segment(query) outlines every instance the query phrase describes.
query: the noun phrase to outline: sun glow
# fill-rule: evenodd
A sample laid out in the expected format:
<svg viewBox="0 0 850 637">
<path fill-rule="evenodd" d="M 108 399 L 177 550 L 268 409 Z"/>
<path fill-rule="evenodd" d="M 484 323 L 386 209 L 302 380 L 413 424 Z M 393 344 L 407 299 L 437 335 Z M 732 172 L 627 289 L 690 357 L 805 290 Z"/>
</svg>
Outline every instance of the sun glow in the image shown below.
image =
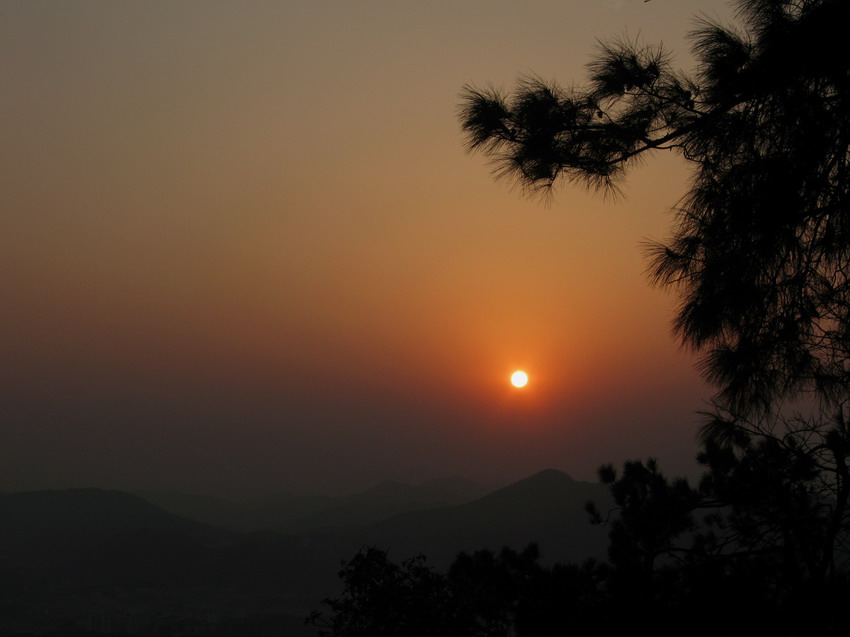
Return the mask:
<svg viewBox="0 0 850 637">
<path fill-rule="evenodd" d="M 527 385 L 528 381 L 528 375 L 523 371 L 519 370 L 514 372 L 511 376 L 511 384 L 517 388 L 521 388 Z"/>
</svg>

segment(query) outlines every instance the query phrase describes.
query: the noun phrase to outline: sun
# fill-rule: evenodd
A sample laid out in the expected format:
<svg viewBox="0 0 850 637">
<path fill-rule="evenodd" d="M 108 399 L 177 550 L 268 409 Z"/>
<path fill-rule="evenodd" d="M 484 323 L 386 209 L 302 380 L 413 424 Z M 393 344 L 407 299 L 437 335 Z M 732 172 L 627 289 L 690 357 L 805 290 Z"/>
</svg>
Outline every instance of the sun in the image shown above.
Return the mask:
<svg viewBox="0 0 850 637">
<path fill-rule="evenodd" d="M 513 372 L 511 376 L 511 383 L 514 387 L 519 388 L 525 387 L 528 382 L 528 377 L 527 373 L 521 370 Z"/>
</svg>

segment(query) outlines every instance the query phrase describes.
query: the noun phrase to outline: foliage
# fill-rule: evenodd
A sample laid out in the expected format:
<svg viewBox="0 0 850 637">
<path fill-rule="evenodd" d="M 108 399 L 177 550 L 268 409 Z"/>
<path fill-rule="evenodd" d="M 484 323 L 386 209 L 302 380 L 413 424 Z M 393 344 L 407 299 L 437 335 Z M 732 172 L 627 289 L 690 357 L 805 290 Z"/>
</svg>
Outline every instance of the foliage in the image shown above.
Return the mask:
<svg viewBox="0 0 850 637">
<path fill-rule="evenodd" d="M 654 460 L 626 462 L 619 473 L 610 464 L 599 469 L 600 480 L 610 488 L 615 509 L 603 512 L 589 502 L 590 521 L 609 526 L 609 562 L 542 566 L 536 545 L 519 552 L 506 548 L 497 554 L 488 550 L 459 554 L 445 574 L 432 571 L 421 556 L 394 565 L 383 550 L 367 548 L 342 566 L 343 596 L 325 601 L 330 616 L 317 612 L 310 621 L 329 630 L 330 637 L 388 636 L 545 637 L 559 635 L 616 635 L 648 623 L 660 634 L 678 634 L 686 624 L 690 635 L 717 635 L 733 623 L 741 631 L 785 636 L 815 634 L 830 636 L 844 634 L 844 607 L 850 593 L 850 421 L 843 410 L 824 422 L 797 417 L 784 422 L 731 420 L 712 413 L 699 459 L 706 469 L 697 488 L 685 479 L 667 479 Z"/>
<path fill-rule="evenodd" d="M 691 607 L 738 608 L 737 614 L 751 619 L 762 612 L 777 621 L 771 631 L 780 634 L 840 634 L 843 601 L 850 592 L 850 465 L 850 428 L 845 407 L 827 419 L 788 417 L 735 418 L 719 409 L 709 414 L 698 459 L 705 469 L 698 488 L 691 488 L 684 479 L 668 481 L 653 462 L 628 461 L 619 477 L 610 465 L 600 468 L 600 479 L 609 485 L 617 508 L 609 525 L 610 590 L 624 599 L 626 590 L 638 591 L 629 599 L 639 607 L 683 611 Z M 589 505 L 594 522 L 604 522 L 601 513 Z"/>
<path fill-rule="evenodd" d="M 691 488 L 684 479 L 668 481 L 653 462 L 628 461 L 619 477 L 610 465 L 600 468 L 600 480 L 610 485 L 616 508 L 606 521 L 593 505 L 588 506 L 593 522 L 609 524 L 609 559 L 611 567 L 605 582 L 610 602 L 637 618 L 663 613 L 669 618 L 681 618 L 710 607 L 713 617 L 698 629 L 712 635 L 730 616 L 749 623 L 751 629 L 783 635 L 806 634 L 838 635 L 843 628 L 843 605 L 850 591 L 850 512 L 850 473 L 847 462 L 850 440 L 846 416 L 843 410 L 827 422 L 798 418 L 774 423 L 723 420 L 713 413 L 699 458 L 706 470 L 697 488 Z"/>
<path fill-rule="evenodd" d="M 448 582 L 454 601 L 458 608 L 464 609 L 458 618 L 462 634 L 486 637 L 498 637 L 510 635 L 512 627 L 525 610 L 524 606 L 534 582 L 542 570 L 538 563 L 539 553 L 536 546 L 530 545 L 521 554 L 505 547 L 499 555 L 487 550 L 480 550 L 471 554 L 461 553 L 449 569 Z"/>
<path fill-rule="evenodd" d="M 469 149 L 487 153 L 498 165 L 498 174 L 517 179 L 526 188 L 548 191 L 562 177 L 596 188 L 613 189 L 628 167 L 654 149 L 675 149 L 694 167 L 690 190 L 679 205 L 673 234 L 666 242 L 650 245 L 652 278 L 659 284 L 678 287 L 682 301 L 674 326 L 684 342 L 704 352 L 703 371 L 720 389 L 719 399 L 738 413 L 767 411 L 776 399 L 814 390 L 830 405 L 846 397 L 850 371 L 850 124 L 850 50 L 842 44 L 850 14 L 847 0 L 738 0 L 743 32 L 704 20 L 691 36 L 699 70 L 691 77 L 674 70 L 664 49 L 625 42 L 604 45 L 589 67 L 589 86 L 583 90 L 566 90 L 532 78 L 521 81 L 512 96 L 467 86 L 460 116 Z"/>
<path fill-rule="evenodd" d="M 607 568 L 590 560 L 582 565 L 558 565 L 548 568 L 541 566 L 538 547 L 532 543 L 521 552 L 505 547 L 498 553 L 488 550 L 460 553 L 444 575 L 427 567 L 422 556 L 396 564 L 388 560 L 386 551 L 372 547 L 362 549 L 355 557 L 344 563 L 340 575 L 345 587 L 342 597 L 323 601 L 329 613 L 315 612 L 306 621 L 323 629 L 320 634 L 335 637 L 352 637 L 361 635 L 459 637 L 507 637 L 517 635 L 544 637 L 562 635 L 571 631 L 584 634 L 598 628 L 603 596 L 601 589 Z"/>
<path fill-rule="evenodd" d="M 707 469 L 700 487 L 705 499 L 724 509 L 722 516 L 711 516 L 708 520 L 716 554 L 757 555 L 771 563 L 782 579 L 779 583 L 786 593 L 819 595 L 829 586 L 830 580 L 850 574 L 850 467 L 848 463 L 850 440 L 846 409 L 842 408 L 831 418 L 823 420 L 798 416 L 777 422 L 724 418 L 715 413 L 705 429 L 703 450 L 698 459 Z"/>
<path fill-rule="evenodd" d="M 361 551 L 342 566 L 339 576 L 345 585 L 343 596 L 335 599 L 329 598 L 324 603 L 331 611 L 330 621 L 321 613 L 314 613 L 307 620 L 330 631 L 320 633 L 337 637 L 430 637 L 453 634 L 445 631 L 450 624 L 448 613 L 448 600 L 444 576 L 435 572 L 425 564 L 425 556 L 417 556 L 396 564 L 388 559 L 387 551 L 372 547 Z"/>
<path fill-rule="evenodd" d="M 679 478 L 670 483 L 659 470 L 655 459 L 649 459 L 645 464 L 640 461 L 629 461 L 624 464 L 623 474 L 619 477 L 611 464 L 601 467 L 599 471 L 600 482 L 609 485 L 614 502 L 618 509 L 618 516 L 610 522 L 609 561 L 621 572 L 629 572 L 638 580 L 651 578 L 659 558 L 677 558 L 675 539 L 693 528 L 692 512 L 699 499 L 685 479 Z M 594 503 L 588 503 L 587 509 L 593 522 L 602 523 L 601 515 Z"/>
<path fill-rule="evenodd" d="M 512 177 L 528 188 L 549 191 L 561 176 L 596 188 L 613 189 L 628 167 L 654 149 L 675 149 L 693 166 L 693 179 L 670 240 L 651 246 L 653 278 L 660 284 L 678 286 L 682 297 L 675 328 L 686 343 L 705 352 L 704 371 L 721 389 L 702 431 L 700 460 L 705 470 L 696 489 L 683 479 L 668 480 L 653 460 L 626 462 L 620 474 L 610 465 L 600 468 L 600 480 L 609 486 L 616 508 L 606 513 L 588 504 L 592 522 L 609 525 L 609 563 L 541 567 L 537 550 L 462 553 L 445 575 L 436 574 L 417 559 L 394 565 L 382 551 L 369 550 L 343 566 L 344 597 L 330 601 L 332 635 L 463 635 L 475 637 L 621 634 L 645 623 L 661 634 L 714 635 L 729 629 L 778 635 L 846 634 L 843 611 L 850 592 L 850 166 L 850 50 L 842 44 L 850 13 L 848 0 L 738 0 L 743 32 L 705 21 L 692 35 L 699 68 L 693 77 L 674 71 L 664 49 L 622 42 L 604 46 L 590 66 L 589 88 L 569 91 L 532 79 L 522 81 L 512 96 L 467 87 L 460 118 L 470 147 L 494 157 L 501 175 Z M 787 402 L 811 390 L 819 400 L 814 417 L 788 413 Z"/>
</svg>

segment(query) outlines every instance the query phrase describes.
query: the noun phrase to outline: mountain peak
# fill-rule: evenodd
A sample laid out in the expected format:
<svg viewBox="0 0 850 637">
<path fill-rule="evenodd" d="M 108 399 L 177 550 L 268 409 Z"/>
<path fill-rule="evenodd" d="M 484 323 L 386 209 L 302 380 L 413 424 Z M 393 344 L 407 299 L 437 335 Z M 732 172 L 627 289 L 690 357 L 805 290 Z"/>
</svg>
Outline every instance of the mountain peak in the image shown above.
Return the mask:
<svg viewBox="0 0 850 637">
<path fill-rule="evenodd" d="M 552 468 L 548 468 L 538 472 L 519 482 L 532 481 L 558 481 L 566 483 L 567 482 L 575 482 L 575 480 L 568 474 L 562 471 Z"/>
<path fill-rule="evenodd" d="M 49 534 L 82 534 L 94 537 L 141 529 L 167 529 L 198 530 L 204 525 L 174 515 L 136 495 L 120 491 L 91 488 L 77 488 L 64 490 L 47 490 L 13 493 L 0 498 L 0 536 L 21 536 Z"/>
</svg>

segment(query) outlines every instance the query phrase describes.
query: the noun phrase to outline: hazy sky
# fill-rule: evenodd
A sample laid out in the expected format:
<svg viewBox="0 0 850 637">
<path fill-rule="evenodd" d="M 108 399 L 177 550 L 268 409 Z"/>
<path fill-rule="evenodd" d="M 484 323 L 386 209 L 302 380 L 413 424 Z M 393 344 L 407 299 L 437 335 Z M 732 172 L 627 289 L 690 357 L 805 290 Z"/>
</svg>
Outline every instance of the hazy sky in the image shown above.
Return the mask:
<svg viewBox="0 0 850 637">
<path fill-rule="evenodd" d="M 685 70 L 692 66 L 684 38 L 698 13 L 732 19 L 726 0 L 585 0 L 139 1 L 6 0 L 0 4 L 0 140 L 0 293 L 2 297 L 0 344 L 0 490 L 85 486 L 225 492 L 350 491 L 384 478 L 414 482 L 450 475 L 503 484 L 550 466 L 593 481 L 598 464 L 654 455 L 671 474 L 692 468 L 697 414 L 711 394 L 669 332 L 676 297 L 648 286 L 641 240 L 666 236 L 672 208 L 687 186 L 687 166 L 674 155 L 658 155 L 623 183 L 623 199 L 612 201 L 565 183 L 548 206 L 492 179 L 485 157 L 466 155 L 455 112 L 465 83 L 510 88 L 523 73 L 579 85 L 597 40 L 625 35 L 665 43 Z M 507 380 L 515 368 L 526 368 L 532 381 L 520 392 Z"/>
</svg>

